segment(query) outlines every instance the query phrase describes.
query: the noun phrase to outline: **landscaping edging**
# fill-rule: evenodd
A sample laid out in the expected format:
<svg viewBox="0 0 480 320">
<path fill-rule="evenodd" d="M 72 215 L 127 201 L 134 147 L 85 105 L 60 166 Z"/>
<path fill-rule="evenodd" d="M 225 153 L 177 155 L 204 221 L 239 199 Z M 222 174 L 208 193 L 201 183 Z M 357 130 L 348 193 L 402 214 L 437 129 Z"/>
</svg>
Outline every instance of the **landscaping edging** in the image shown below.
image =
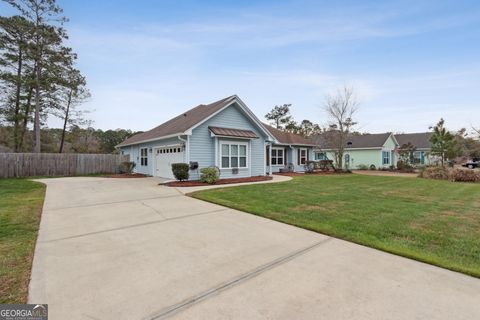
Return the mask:
<svg viewBox="0 0 480 320">
<path fill-rule="evenodd" d="M 223 185 L 243 183 L 255 182 L 268 181 L 274 179 L 270 176 L 255 176 L 257 177 L 237 178 L 224 179 L 220 179 L 214 184 L 210 184 L 202 182 L 197 180 L 193 181 L 172 181 L 161 184 L 169 187 L 189 187 L 208 186 L 212 186 Z"/>
</svg>

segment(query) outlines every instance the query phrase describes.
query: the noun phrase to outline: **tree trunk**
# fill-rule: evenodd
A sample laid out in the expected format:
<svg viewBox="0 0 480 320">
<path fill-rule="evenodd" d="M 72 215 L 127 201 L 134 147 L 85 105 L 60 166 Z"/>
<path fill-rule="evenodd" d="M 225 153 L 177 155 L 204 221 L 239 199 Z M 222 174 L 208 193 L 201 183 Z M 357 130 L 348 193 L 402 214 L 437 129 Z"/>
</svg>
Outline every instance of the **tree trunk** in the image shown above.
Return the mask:
<svg viewBox="0 0 480 320">
<path fill-rule="evenodd" d="M 69 111 L 71 103 L 72 93 L 73 90 L 71 89 L 69 93 L 66 109 L 65 114 L 64 122 L 62 132 L 61 141 L 59 151 L 59 153 L 62 153 L 63 151 L 65 136 L 67 126 L 69 115 Z"/>
<path fill-rule="evenodd" d="M 40 132 L 40 84 L 41 70 L 40 72 L 41 65 L 39 60 L 37 63 L 37 67 L 35 79 L 35 104 L 34 127 L 34 133 L 35 137 L 34 148 L 33 152 L 38 153 L 40 153 L 41 149 Z"/>
<path fill-rule="evenodd" d="M 41 44 L 42 40 L 40 34 L 40 16 L 39 14 L 40 8 L 38 3 L 35 3 L 35 9 L 36 44 L 36 55 L 35 59 L 36 64 L 35 81 L 35 104 L 34 127 L 34 136 L 35 134 L 34 147 L 33 152 L 37 153 L 41 153 L 41 143 L 40 120 L 40 113 L 41 109 L 40 102 L 40 88 L 41 70 L 42 66 L 41 62 L 42 56 L 42 46 Z"/>
<path fill-rule="evenodd" d="M 19 153 L 19 121 L 20 105 L 21 83 L 22 85 L 21 77 L 22 73 L 23 55 L 21 42 L 19 45 L 18 63 L 17 68 L 17 75 L 16 94 L 15 99 L 14 122 L 14 130 L 13 134 L 14 136 L 14 151 Z"/>
<path fill-rule="evenodd" d="M 27 97 L 27 101 L 26 103 L 23 121 L 21 135 L 19 149 L 23 151 L 23 146 L 25 138 L 25 134 L 27 131 L 28 122 L 31 109 L 31 101 L 33 93 L 33 87 L 31 86 L 30 85 Z"/>
</svg>

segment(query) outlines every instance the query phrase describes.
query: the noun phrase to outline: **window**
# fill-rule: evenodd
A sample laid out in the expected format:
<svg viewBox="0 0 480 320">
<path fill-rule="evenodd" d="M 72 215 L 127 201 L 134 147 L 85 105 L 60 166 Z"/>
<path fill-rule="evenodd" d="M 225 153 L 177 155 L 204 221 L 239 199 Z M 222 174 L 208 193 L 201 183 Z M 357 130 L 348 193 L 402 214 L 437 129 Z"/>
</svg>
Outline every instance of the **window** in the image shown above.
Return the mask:
<svg viewBox="0 0 480 320">
<path fill-rule="evenodd" d="M 247 168 L 247 145 L 238 143 L 221 143 L 221 168 Z"/>
<path fill-rule="evenodd" d="M 327 159 L 326 154 L 325 152 L 315 152 L 314 155 L 314 160 L 318 161 L 321 160 L 325 160 Z"/>
<path fill-rule="evenodd" d="M 412 162 L 415 164 L 422 164 L 422 166 L 425 162 L 425 152 L 423 151 L 417 151 L 413 152 L 413 158 Z"/>
<path fill-rule="evenodd" d="M 280 165 L 278 166 L 284 165 L 284 149 L 282 148 L 272 148 L 271 159 L 271 164 L 274 165 Z"/>
<path fill-rule="evenodd" d="M 141 166 L 147 166 L 148 164 L 148 148 L 142 148 L 140 149 L 140 153 L 141 157 L 140 158 Z"/>
<path fill-rule="evenodd" d="M 384 151 L 382 152 L 383 156 L 383 165 L 387 165 L 390 164 L 390 152 L 388 151 Z"/>
<path fill-rule="evenodd" d="M 307 149 L 300 149 L 300 158 L 299 156 L 300 164 L 304 165 L 307 161 Z"/>
</svg>

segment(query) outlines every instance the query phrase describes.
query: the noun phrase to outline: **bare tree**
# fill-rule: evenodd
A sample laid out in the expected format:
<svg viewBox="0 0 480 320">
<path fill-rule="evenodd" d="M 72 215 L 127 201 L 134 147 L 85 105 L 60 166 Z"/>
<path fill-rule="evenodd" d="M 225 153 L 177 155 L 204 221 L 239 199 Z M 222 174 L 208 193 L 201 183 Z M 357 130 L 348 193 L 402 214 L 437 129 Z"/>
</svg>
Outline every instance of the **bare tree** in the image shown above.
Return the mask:
<svg viewBox="0 0 480 320">
<path fill-rule="evenodd" d="M 473 127 L 472 129 L 480 136 L 480 128 L 477 128 Z"/>
<path fill-rule="evenodd" d="M 353 87 L 344 86 L 341 90 L 340 88 L 335 95 L 327 95 L 324 104 L 324 109 L 330 120 L 330 132 L 327 136 L 331 139 L 330 143 L 335 151 L 335 160 L 337 168 L 342 169 L 343 167 L 343 162 L 344 152 L 346 147 L 348 135 L 350 134 L 352 127 L 358 123 L 353 121 L 353 117 L 358 108 L 359 104 L 354 91 Z"/>
</svg>

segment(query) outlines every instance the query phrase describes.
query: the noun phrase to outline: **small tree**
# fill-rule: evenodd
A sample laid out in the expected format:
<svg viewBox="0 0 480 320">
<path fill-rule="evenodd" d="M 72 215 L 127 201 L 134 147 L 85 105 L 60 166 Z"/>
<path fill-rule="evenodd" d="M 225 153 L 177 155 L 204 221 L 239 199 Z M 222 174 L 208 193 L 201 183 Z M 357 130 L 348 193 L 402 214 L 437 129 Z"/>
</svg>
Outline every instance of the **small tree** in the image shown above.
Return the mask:
<svg viewBox="0 0 480 320">
<path fill-rule="evenodd" d="M 440 157 L 442 167 L 444 166 L 445 160 L 454 158 L 459 155 L 460 151 L 457 140 L 454 134 L 448 131 L 444 126 L 445 122 L 442 117 L 439 122 L 434 126 L 429 128 L 433 130 L 433 134 L 430 140 L 432 144 L 431 153 Z"/>
<path fill-rule="evenodd" d="M 400 165 L 398 162 L 396 166 L 400 168 L 398 169 L 402 169 L 399 167 L 404 167 L 405 165 L 410 166 L 414 164 L 414 152 L 416 151 L 416 147 L 409 142 L 407 144 L 403 144 L 398 150 L 399 158 Z"/>
<path fill-rule="evenodd" d="M 271 122 L 273 124 L 274 124 L 277 129 L 281 129 L 292 121 L 292 117 L 290 114 L 290 110 L 291 104 L 284 104 L 282 105 L 276 105 L 270 112 L 265 115 L 265 118 Z"/>
<path fill-rule="evenodd" d="M 338 90 L 335 95 L 327 95 L 324 104 L 324 109 L 330 119 L 330 131 L 327 136 L 335 150 L 335 157 L 336 167 L 340 169 L 343 168 L 343 158 L 348 136 L 353 128 L 357 123 L 353 120 L 353 116 L 357 110 L 359 103 L 354 93 L 354 89 L 350 87 L 345 87 L 342 89 Z"/>
</svg>

